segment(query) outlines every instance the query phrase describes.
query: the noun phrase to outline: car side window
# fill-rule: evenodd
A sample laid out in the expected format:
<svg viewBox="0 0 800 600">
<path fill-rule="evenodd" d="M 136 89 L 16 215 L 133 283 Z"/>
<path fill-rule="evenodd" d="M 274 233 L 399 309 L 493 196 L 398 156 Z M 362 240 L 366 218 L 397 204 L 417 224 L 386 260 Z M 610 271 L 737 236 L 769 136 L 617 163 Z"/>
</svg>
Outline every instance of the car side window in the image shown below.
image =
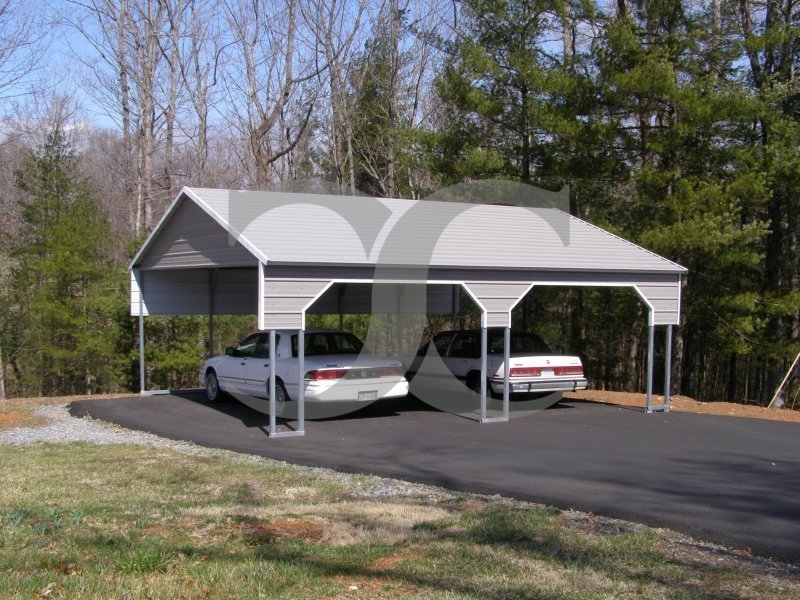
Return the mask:
<svg viewBox="0 0 800 600">
<path fill-rule="evenodd" d="M 269 358 L 269 334 L 261 334 L 256 344 L 255 349 L 253 356 L 257 358 Z M 276 338 L 277 341 L 277 335 Z"/>
<path fill-rule="evenodd" d="M 476 334 L 472 333 L 464 333 L 456 336 L 451 349 L 450 357 L 459 358 L 476 358 L 480 357 L 478 338 Z"/>
<path fill-rule="evenodd" d="M 451 340 L 453 336 L 450 334 L 444 334 L 446 335 L 441 335 L 434 338 L 433 343 L 436 350 L 440 357 L 445 357 Z"/>
<path fill-rule="evenodd" d="M 260 338 L 261 334 L 252 334 L 246 338 L 236 347 L 234 355 L 238 357 L 250 357 L 255 355 L 257 345 Z"/>
<path fill-rule="evenodd" d="M 317 333 L 315 334 L 307 334 L 305 337 L 305 351 L 306 355 L 322 355 L 330 353 L 328 337 L 323 333 Z"/>
<path fill-rule="evenodd" d="M 235 349 L 233 356 L 238 357 L 269 358 L 269 333 L 262 332 L 250 335 L 238 345 Z M 276 334 L 276 345 L 280 337 Z"/>
</svg>

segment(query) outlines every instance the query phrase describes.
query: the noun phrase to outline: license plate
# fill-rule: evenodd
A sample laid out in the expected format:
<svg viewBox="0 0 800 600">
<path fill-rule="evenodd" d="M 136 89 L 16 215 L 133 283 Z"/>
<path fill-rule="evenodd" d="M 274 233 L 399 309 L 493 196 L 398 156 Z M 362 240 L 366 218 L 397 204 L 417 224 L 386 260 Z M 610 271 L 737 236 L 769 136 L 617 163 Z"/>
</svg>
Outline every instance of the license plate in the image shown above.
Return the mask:
<svg viewBox="0 0 800 600">
<path fill-rule="evenodd" d="M 541 372 L 541 376 L 544 377 L 553 377 L 554 375 L 554 371 L 552 370 L 542 370 Z"/>
<path fill-rule="evenodd" d="M 358 400 L 361 401 L 377 400 L 378 396 L 377 389 L 372 391 L 362 391 L 358 393 Z"/>
</svg>

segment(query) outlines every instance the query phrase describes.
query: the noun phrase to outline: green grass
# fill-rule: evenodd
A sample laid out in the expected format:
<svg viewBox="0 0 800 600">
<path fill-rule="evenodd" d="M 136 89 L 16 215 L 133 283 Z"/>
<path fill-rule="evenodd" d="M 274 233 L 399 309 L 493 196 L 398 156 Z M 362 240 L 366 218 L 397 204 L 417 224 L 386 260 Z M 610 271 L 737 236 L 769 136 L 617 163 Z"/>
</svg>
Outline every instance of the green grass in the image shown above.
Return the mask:
<svg viewBox="0 0 800 600">
<path fill-rule="evenodd" d="M 518 505 L 503 509 L 465 495 L 436 505 L 425 498 L 358 499 L 346 485 L 271 461 L 250 464 L 229 453 L 196 456 L 149 448 L 76 444 L 67 446 L 0 447 L 0 598 L 246 598 L 517 598 L 521 599 L 596 598 L 796 598 L 800 593 L 797 576 L 764 570 L 762 564 L 743 559 L 725 564 L 677 557 L 660 535 L 643 527 L 632 527 L 607 535 L 580 528 L 556 509 Z"/>
</svg>

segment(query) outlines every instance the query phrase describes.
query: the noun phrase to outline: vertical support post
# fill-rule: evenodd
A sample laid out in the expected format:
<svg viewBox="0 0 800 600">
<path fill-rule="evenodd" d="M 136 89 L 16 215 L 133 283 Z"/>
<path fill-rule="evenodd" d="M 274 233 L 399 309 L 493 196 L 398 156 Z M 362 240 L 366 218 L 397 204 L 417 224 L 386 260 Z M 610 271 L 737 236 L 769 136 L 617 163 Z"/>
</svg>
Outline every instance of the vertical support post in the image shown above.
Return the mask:
<svg viewBox="0 0 800 600">
<path fill-rule="evenodd" d="M 670 402 L 671 374 L 672 335 L 672 325 L 668 325 L 666 330 L 665 355 L 664 391 L 664 402 L 665 410 L 668 411 Z"/>
<path fill-rule="evenodd" d="M 214 314 L 215 308 L 214 304 L 215 286 L 214 288 L 215 280 L 215 269 L 209 269 L 209 276 L 208 280 L 209 292 L 208 304 L 209 318 L 209 342 L 208 353 L 210 357 L 214 355 Z"/>
<path fill-rule="evenodd" d="M 648 338 L 647 374 L 646 410 L 646 412 L 651 412 L 653 404 L 652 400 L 653 380 L 654 352 L 654 337 L 655 327 L 652 323 L 653 319 L 652 311 L 651 310 Z"/>
<path fill-rule="evenodd" d="M 275 367 L 276 361 L 276 333 L 274 329 L 270 329 L 269 334 L 269 377 L 268 382 L 269 404 L 270 417 L 269 420 L 269 434 L 273 435 L 277 432 L 276 415 L 276 403 L 275 399 L 276 391 L 276 371 Z"/>
<path fill-rule="evenodd" d="M 305 364 L 304 366 L 305 354 L 304 329 L 301 328 L 298 332 L 298 361 L 299 375 L 298 404 L 298 432 L 304 432 L 305 410 Z"/>
<path fill-rule="evenodd" d="M 338 303 L 339 329 L 341 332 L 344 328 L 343 298 L 345 294 L 345 283 L 339 283 Z"/>
<path fill-rule="evenodd" d="M 144 317 L 141 310 L 141 305 L 138 319 L 139 331 L 139 359 L 140 393 L 144 394 L 146 390 L 145 373 L 145 360 L 144 341 L 145 337 L 144 334 Z"/>
<path fill-rule="evenodd" d="M 510 385 L 510 362 L 511 330 L 509 326 L 504 329 L 504 376 L 503 399 L 503 418 L 508 421 L 509 418 Z"/>
<path fill-rule="evenodd" d="M 140 394 L 144 394 L 146 390 L 146 383 L 145 378 L 146 374 L 145 365 L 145 358 L 144 343 L 145 339 L 144 328 L 143 282 L 143 279 L 136 278 L 139 290 L 139 313 L 138 317 L 139 335 L 139 358 Z"/>
<path fill-rule="evenodd" d="M 480 415 L 481 421 L 485 421 L 487 417 L 487 391 L 486 387 L 487 381 L 487 347 L 488 333 L 486 325 L 482 325 L 481 330 L 481 356 L 480 379 Z"/>
<path fill-rule="evenodd" d="M 398 312 L 396 313 L 395 352 L 396 356 L 401 356 L 403 351 L 403 345 L 402 340 L 404 328 L 404 316 L 398 308 Z"/>
<path fill-rule="evenodd" d="M 452 285 L 452 295 L 451 318 L 451 330 L 457 330 L 457 317 L 459 310 L 459 305 L 460 285 Z"/>
</svg>

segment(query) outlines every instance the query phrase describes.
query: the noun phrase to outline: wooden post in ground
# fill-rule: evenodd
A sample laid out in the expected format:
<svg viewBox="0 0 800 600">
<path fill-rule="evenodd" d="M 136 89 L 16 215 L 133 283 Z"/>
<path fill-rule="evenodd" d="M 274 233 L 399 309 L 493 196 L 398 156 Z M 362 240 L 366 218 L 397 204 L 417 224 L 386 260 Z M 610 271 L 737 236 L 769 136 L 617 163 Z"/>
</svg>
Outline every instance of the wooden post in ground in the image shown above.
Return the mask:
<svg viewBox="0 0 800 600">
<path fill-rule="evenodd" d="M 791 379 L 800 361 L 800 354 L 799 352 L 780 385 L 777 389 L 768 406 L 771 409 L 773 406 L 780 397 L 784 388 Z M 783 404 L 782 398 L 780 402 L 775 408 L 781 408 Z"/>
</svg>

